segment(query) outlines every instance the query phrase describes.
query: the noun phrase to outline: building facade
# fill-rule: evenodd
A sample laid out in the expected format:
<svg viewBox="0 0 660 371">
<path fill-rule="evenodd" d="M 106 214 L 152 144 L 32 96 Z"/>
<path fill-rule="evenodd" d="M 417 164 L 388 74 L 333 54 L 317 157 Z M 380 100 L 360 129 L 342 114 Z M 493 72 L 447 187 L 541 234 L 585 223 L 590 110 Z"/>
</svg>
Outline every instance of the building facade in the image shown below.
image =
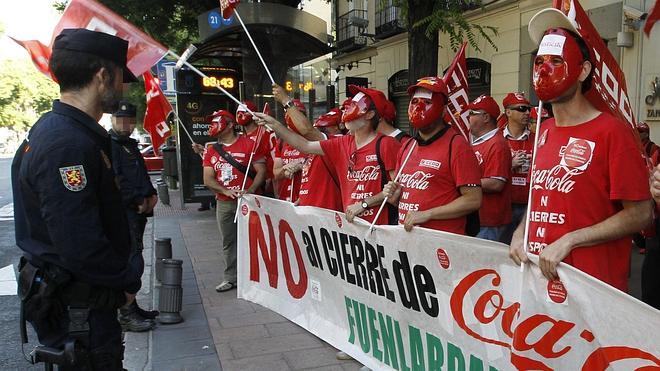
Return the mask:
<svg viewBox="0 0 660 371">
<path fill-rule="evenodd" d="M 336 47 L 331 66 L 337 73 L 336 88 L 339 101 L 346 97 L 347 84 L 355 83 L 383 90 L 398 107 L 397 126 L 408 129 L 407 114 L 408 95 L 404 92 L 407 86 L 408 50 L 406 26 L 400 9 L 393 5 L 392 1 L 372 0 L 335 0 L 332 23 L 335 27 Z M 465 11 L 470 23 L 498 28 L 498 35 L 492 37 L 497 48 L 492 47 L 483 37 L 476 37 L 480 52 L 469 46 L 466 52 L 471 99 L 483 93 L 492 95 L 499 103 L 509 91 L 523 91 L 535 102 L 531 81 L 532 62 L 537 48 L 528 37 L 527 26 L 532 16 L 541 9 L 552 6 L 552 2 L 545 0 L 483 0 L 484 7 Z M 637 120 L 650 123 L 652 140 L 660 141 L 660 26 L 656 26 L 648 38 L 643 32 L 643 14 L 648 12 L 655 0 L 583 0 L 581 4 L 621 67 L 626 77 L 629 98 Z M 438 56 L 438 75 L 442 75 L 456 54 L 449 46 L 449 36 L 440 34 Z"/>
</svg>

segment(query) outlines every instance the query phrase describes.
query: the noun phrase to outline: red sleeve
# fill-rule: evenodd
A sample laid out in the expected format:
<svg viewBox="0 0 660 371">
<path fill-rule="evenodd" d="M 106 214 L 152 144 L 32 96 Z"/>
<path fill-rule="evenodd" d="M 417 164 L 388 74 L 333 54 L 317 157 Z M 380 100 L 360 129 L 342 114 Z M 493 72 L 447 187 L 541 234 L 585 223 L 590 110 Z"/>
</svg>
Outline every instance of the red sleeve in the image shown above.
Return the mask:
<svg viewBox="0 0 660 371">
<path fill-rule="evenodd" d="M 381 151 L 380 155 L 385 167 L 387 171 L 395 170 L 397 168 L 398 158 L 398 154 L 401 148 L 401 144 L 393 138 L 389 137 L 384 137 L 381 142 Z M 408 146 L 407 151 L 410 151 L 410 146 Z"/>
<path fill-rule="evenodd" d="M 451 167 L 451 171 L 455 182 L 456 188 L 469 184 L 481 184 L 481 170 L 475 155 L 472 149 L 465 139 L 461 136 L 457 136 L 454 141 L 453 146 L 450 150 L 452 151 Z"/>
<path fill-rule="evenodd" d="M 505 178 L 508 182 L 511 177 L 511 165 L 512 161 L 510 149 L 506 143 L 498 141 L 492 145 L 486 156 L 484 169 L 482 178 L 496 178 L 494 177 Z"/>
<path fill-rule="evenodd" d="M 335 157 L 341 150 L 341 143 L 344 137 L 334 137 L 329 139 L 323 140 L 319 142 L 322 149 L 324 153 L 324 155 L 329 156 L 330 160 Z"/>
<path fill-rule="evenodd" d="M 617 200 L 638 201 L 651 199 L 649 183 L 649 171 L 646 166 L 644 158 L 630 129 L 623 123 L 616 122 L 613 129 L 610 134 L 608 144 L 610 195 L 610 200 Z"/>
<path fill-rule="evenodd" d="M 203 167 L 214 167 L 211 163 L 211 159 L 212 157 L 215 153 L 215 149 L 211 146 L 207 146 L 205 149 L 204 153 L 203 162 Z"/>
</svg>

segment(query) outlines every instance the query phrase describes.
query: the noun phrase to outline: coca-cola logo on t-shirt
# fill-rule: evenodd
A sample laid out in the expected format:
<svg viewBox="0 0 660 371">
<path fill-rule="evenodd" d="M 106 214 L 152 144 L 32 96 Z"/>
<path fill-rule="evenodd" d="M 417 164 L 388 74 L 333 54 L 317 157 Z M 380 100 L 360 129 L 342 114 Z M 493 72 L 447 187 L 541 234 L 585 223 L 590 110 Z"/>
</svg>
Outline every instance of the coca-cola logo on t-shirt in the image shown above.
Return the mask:
<svg viewBox="0 0 660 371">
<path fill-rule="evenodd" d="M 357 170 L 349 170 L 347 173 L 347 179 L 350 181 L 360 182 L 371 181 L 377 181 L 380 174 L 380 168 L 377 166 L 365 166 L 364 168 Z"/>
<path fill-rule="evenodd" d="M 560 152 L 561 160 L 560 164 L 569 168 L 573 168 L 584 171 L 588 166 L 592 159 L 595 146 L 595 143 L 584 139 L 570 137 L 567 145 L 561 147 Z"/>
<path fill-rule="evenodd" d="M 429 186 L 429 179 L 433 177 L 433 174 L 429 174 L 420 170 L 418 170 L 411 174 L 401 174 L 400 181 L 401 185 L 406 188 L 409 189 L 426 190 Z"/>
</svg>

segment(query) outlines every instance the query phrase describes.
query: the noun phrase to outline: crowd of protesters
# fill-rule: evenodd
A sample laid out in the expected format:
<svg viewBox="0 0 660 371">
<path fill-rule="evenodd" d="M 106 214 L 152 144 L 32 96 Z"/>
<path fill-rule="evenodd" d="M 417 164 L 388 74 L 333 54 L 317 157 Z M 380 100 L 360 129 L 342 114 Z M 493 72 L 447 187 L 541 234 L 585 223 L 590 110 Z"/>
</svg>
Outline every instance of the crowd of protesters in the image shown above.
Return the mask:
<svg viewBox="0 0 660 371">
<path fill-rule="evenodd" d="M 218 210 L 218 222 L 223 235 L 234 236 L 236 227 L 230 219 L 243 192 L 265 194 L 303 206 L 314 206 L 344 212 L 349 223 L 358 218 L 377 224 L 401 224 L 406 232 L 421 227 L 508 243 L 510 257 L 518 264 L 528 262 L 528 254 L 539 254 L 539 267 L 548 280 L 558 279 L 556 266 L 563 261 L 627 293 L 633 235 L 644 230 L 646 238 L 653 234 L 653 204 L 649 187 L 649 168 L 640 152 L 642 147 L 635 131 L 609 113 L 598 111 L 583 95 L 591 88 L 592 63 L 586 45 L 574 28 L 558 20 L 560 27 L 545 29 L 532 27 L 529 34 L 541 45 L 534 63 L 533 84 L 536 94 L 545 104 L 540 113 L 520 91 L 507 94 L 500 105 L 492 96 L 483 95 L 463 107 L 469 119 L 469 138 L 465 138 L 448 120 L 448 89 L 442 78 L 432 76 L 420 79 L 407 89 L 410 99 L 407 115 L 414 133 L 412 137 L 393 126 L 396 115 L 402 115 L 380 90 L 350 85 L 346 101 L 312 122 L 300 100 L 290 98 L 281 86 L 273 85 L 273 97 L 285 110 L 284 124 L 257 109 L 253 102 L 244 102 L 235 114 L 220 110 L 209 117 L 213 135 L 219 143 L 207 148 L 204 158 L 205 185 L 217 192 L 218 201 L 229 203 L 222 216 Z M 644 300 L 659 308 L 657 282 L 656 245 L 644 274 Z M 223 247 L 229 268 L 217 291 L 235 288 L 235 240 L 230 237 Z M 648 156 L 657 166 L 659 148 L 648 141 L 648 126 L 640 122 L 638 129 Z M 539 24 L 550 24 L 559 15 L 540 12 Z M 377 210 L 384 199 L 387 206 L 379 216 Z M 250 180 L 247 188 L 241 186 L 246 175 Z M 252 156 L 253 169 L 245 169 Z"/>
</svg>

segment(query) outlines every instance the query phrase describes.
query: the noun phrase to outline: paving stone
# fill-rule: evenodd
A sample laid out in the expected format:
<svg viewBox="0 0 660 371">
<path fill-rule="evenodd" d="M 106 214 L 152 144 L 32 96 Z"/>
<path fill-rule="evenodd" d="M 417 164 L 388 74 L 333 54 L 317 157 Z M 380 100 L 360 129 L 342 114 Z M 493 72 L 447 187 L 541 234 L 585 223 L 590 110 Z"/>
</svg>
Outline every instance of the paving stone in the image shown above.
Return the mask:
<svg viewBox="0 0 660 371">
<path fill-rule="evenodd" d="M 250 325 L 283 322 L 287 321 L 287 319 L 276 313 L 271 311 L 265 311 L 263 312 L 258 312 L 242 315 L 237 315 L 231 314 L 225 315 L 221 314 L 217 317 L 223 328 L 246 326 Z"/>
<path fill-rule="evenodd" d="M 154 357 L 154 361 L 169 360 L 184 358 L 194 356 L 201 356 L 212 355 L 217 357 L 214 345 L 211 339 L 187 341 L 184 339 L 169 336 L 166 338 L 155 338 L 154 345 L 154 349 L 157 349 L 157 356 Z"/>
<path fill-rule="evenodd" d="M 184 322 L 175 328 L 163 325 L 157 327 L 156 331 L 164 331 L 163 335 L 175 337 L 182 339 L 185 339 L 185 341 L 196 340 L 209 339 L 213 337 L 207 323 L 200 326 L 192 326 L 184 321 Z"/>
<path fill-rule="evenodd" d="M 253 326 L 248 326 L 229 328 L 219 328 L 213 329 L 213 333 L 214 337 L 220 339 L 219 343 L 222 342 L 232 342 L 241 340 L 262 339 L 260 338 L 270 337 L 270 336 L 264 325 L 255 325 Z"/>
<path fill-rule="evenodd" d="M 287 371 L 292 370 L 282 357 L 282 355 L 277 354 L 275 355 L 267 355 L 231 360 L 229 360 L 222 362 L 223 370 L 226 371 Z"/>
<path fill-rule="evenodd" d="M 229 341 L 232 352 L 236 358 L 241 358 L 272 353 L 277 353 L 305 349 L 313 348 L 322 346 L 322 342 L 312 335 L 306 334 L 295 334 L 283 336 L 262 338 L 257 341 L 246 340 L 242 341 Z"/>
<path fill-rule="evenodd" d="M 292 322 L 287 321 L 287 322 L 272 323 L 264 324 L 271 336 L 279 336 L 293 334 L 304 333 L 308 332 L 306 330 Z"/>
<path fill-rule="evenodd" d="M 336 351 L 324 347 L 311 349 L 299 350 L 284 353 L 283 356 L 292 369 L 297 370 L 299 369 L 314 368 L 331 365 L 337 365 L 342 362 L 336 358 Z"/>
<path fill-rule="evenodd" d="M 210 356 L 199 356 L 189 357 L 173 360 L 169 360 L 162 362 L 155 362 L 151 365 L 153 370 L 180 371 L 196 371 L 219 370 L 223 370 L 218 359 L 214 354 Z"/>
</svg>

